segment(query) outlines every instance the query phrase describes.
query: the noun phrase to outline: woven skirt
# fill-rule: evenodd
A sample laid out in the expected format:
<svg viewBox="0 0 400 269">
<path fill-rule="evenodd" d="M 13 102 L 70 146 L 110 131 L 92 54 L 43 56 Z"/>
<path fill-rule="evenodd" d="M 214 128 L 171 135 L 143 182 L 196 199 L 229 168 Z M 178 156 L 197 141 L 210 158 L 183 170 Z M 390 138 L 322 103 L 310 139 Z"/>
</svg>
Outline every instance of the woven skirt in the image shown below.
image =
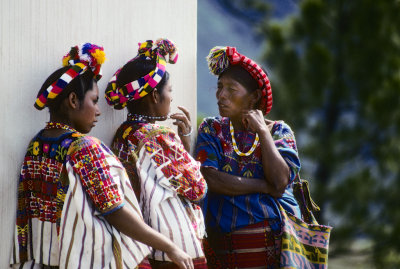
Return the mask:
<svg viewBox="0 0 400 269">
<path fill-rule="evenodd" d="M 158 261 L 149 259 L 151 265 L 153 269 L 179 269 L 179 268 L 175 263 L 166 261 Z M 201 257 L 203 258 L 198 258 L 192 259 L 193 263 L 195 269 L 207 269 L 207 261 L 205 257 Z"/>
<path fill-rule="evenodd" d="M 226 234 L 212 230 L 207 230 L 208 237 L 203 244 L 209 268 L 265 268 L 272 269 L 279 268 L 279 262 L 281 238 L 272 231 L 268 221 L 266 219 L 265 221 L 247 226 L 233 232 Z"/>
</svg>

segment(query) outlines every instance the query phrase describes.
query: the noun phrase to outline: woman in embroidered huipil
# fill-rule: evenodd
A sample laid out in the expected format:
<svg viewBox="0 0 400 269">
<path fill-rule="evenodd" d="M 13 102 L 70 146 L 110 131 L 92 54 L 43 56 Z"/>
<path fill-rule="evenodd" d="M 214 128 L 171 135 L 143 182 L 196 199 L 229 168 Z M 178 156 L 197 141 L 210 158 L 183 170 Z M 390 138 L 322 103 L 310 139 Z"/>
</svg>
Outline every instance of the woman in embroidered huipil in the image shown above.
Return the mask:
<svg viewBox="0 0 400 269">
<path fill-rule="evenodd" d="M 100 113 L 97 103 L 99 99 L 97 81 L 101 77 L 100 68 L 105 59 L 103 48 L 93 44 L 87 43 L 82 45 L 72 47 L 70 51 L 63 59 L 64 67 L 57 70 L 46 80 L 38 94 L 35 107 L 40 110 L 48 106 L 50 113 L 50 121 L 31 141 L 24 159 L 19 179 L 17 214 L 13 247 L 10 264 L 15 268 L 151 268 L 146 257 L 151 251 L 147 244 L 166 251 L 174 261 L 180 264 L 180 268 L 192 268 L 191 258 L 177 247 L 167 238 L 149 227 L 143 221 L 139 206 L 125 169 L 109 148 L 96 138 L 85 135 L 95 124 Z"/>
<path fill-rule="evenodd" d="M 218 88 L 216 94 L 221 117 L 205 118 L 199 128 L 195 152 L 196 159 L 202 163 L 201 170 L 209 186 L 209 190 L 203 208 L 206 219 L 207 242 L 205 242 L 205 249 L 210 268 L 279 268 L 279 237 L 280 223 L 279 211 L 276 203 L 277 199 L 286 210 L 299 216 L 300 212 L 292 193 L 291 183 L 300 169 L 300 165 L 294 135 L 289 126 L 282 121 L 272 121 L 263 117 L 270 111 L 272 104 L 272 94 L 268 77 L 260 66 L 231 47 L 214 47 L 207 58 L 211 72 L 218 76 Z"/>
<path fill-rule="evenodd" d="M 172 98 L 169 74 L 165 69 L 166 62 L 175 63 L 178 56 L 176 47 L 172 42 L 166 39 L 161 39 L 154 42 L 150 40 L 139 44 L 138 55 L 117 71 L 107 86 L 105 96 L 108 103 L 116 109 L 128 108 L 128 118 L 117 130 L 111 147 L 127 170 L 138 198 L 145 221 L 152 227 L 169 238 L 193 258 L 194 268 L 206 268 L 206 262 L 202 248 L 202 239 L 204 235 L 204 222 L 201 209 L 196 203 L 205 195 L 207 188 L 206 183 L 200 172 L 200 165 L 189 155 L 191 127 L 189 113 L 184 107 L 178 107 L 183 111 L 169 115 Z M 163 251 L 153 250 L 149 258 L 153 268 L 175 268 Z M 178 135 L 172 129 L 154 123 L 165 120 L 169 117 L 175 120 L 174 124 L 178 126 Z"/>
</svg>

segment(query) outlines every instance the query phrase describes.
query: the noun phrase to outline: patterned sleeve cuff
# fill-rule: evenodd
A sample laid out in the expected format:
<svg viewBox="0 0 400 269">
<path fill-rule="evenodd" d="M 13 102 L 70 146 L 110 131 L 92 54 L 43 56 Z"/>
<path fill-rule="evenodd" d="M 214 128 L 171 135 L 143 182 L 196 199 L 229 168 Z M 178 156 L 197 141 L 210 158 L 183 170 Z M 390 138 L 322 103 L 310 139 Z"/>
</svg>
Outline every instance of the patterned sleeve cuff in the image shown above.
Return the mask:
<svg viewBox="0 0 400 269">
<path fill-rule="evenodd" d="M 108 212 L 121 204 L 123 200 L 123 196 L 120 192 L 119 183 L 117 179 L 114 179 L 110 171 L 110 166 L 106 158 L 109 154 L 104 150 L 100 141 L 94 138 L 86 136 L 72 143 L 69 150 L 68 159 L 72 166 L 75 172 L 79 177 L 85 191 L 95 206 L 101 213 Z"/>
<path fill-rule="evenodd" d="M 116 211 L 124 206 L 124 203 L 122 202 L 119 203 L 121 204 L 116 204 L 112 206 L 114 207 L 109 208 L 106 212 L 102 212 L 102 214 L 100 215 L 106 216 Z"/>
</svg>

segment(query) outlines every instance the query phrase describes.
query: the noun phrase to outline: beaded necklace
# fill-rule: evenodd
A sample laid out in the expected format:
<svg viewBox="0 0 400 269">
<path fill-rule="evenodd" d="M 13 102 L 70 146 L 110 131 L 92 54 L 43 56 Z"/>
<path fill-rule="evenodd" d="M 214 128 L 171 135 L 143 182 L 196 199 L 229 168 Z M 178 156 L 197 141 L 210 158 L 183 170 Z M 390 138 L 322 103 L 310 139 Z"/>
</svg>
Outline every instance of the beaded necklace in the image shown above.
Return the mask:
<svg viewBox="0 0 400 269">
<path fill-rule="evenodd" d="M 135 121 L 148 122 L 150 120 L 164 120 L 168 119 L 169 116 L 152 116 L 137 114 L 128 113 L 127 119 L 129 120 L 127 121 Z"/>
<path fill-rule="evenodd" d="M 238 149 L 234 135 L 234 130 L 232 122 L 230 120 L 230 132 L 231 134 L 233 147 L 235 152 L 240 156 L 248 156 L 252 154 L 256 148 L 259 142 L 259 137 L 257 133 L 256 132 L 256 136 L 252 146 L 249 151 L 244 153 L 242 152 Z"/>
<path fill-rule="evenodd" d="M 71 127 L 66 124 L 61 123 L 57 122 L 47 122 L 47 123 L 44 129 L 62 129 L 72 132 L 77 132 L 77 130 L 75 130 L 75 129 Z"/>
</svg>

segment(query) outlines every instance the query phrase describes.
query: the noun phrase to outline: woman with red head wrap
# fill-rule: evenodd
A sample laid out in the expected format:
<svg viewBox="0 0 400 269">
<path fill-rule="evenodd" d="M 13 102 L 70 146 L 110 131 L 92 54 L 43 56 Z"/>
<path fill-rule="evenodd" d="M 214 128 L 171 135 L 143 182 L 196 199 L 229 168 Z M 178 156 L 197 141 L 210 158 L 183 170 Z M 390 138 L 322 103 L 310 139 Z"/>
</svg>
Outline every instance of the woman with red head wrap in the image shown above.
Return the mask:
<svg viewBox="0 0 400 269">
<path fill-rule="evenodd" d="M 266 73 L 256 62 L 239 53 L 232 47 L 214 47 L 207 58 L 211 72 L 218 77 L 217 97 L 220 117 L 205 118 L 199 129 L 195 156 L 202 164 L 201 171 L 209 186 L 209 191 L 205 199 L 203 208 L 206 218 L 207 243 L 205 249 L 210 268 L 279 268 L 280 222 L 277 200 L 288 211 L 297 215 L 301 214 L 293 196 L 291 183 L 300 169 L 300 165 L 294 135 L 289 126 L 282 121 L 273 121 L 265 118 L 272 108 L 272 92 L 270 82 Z"/>
</svg>

